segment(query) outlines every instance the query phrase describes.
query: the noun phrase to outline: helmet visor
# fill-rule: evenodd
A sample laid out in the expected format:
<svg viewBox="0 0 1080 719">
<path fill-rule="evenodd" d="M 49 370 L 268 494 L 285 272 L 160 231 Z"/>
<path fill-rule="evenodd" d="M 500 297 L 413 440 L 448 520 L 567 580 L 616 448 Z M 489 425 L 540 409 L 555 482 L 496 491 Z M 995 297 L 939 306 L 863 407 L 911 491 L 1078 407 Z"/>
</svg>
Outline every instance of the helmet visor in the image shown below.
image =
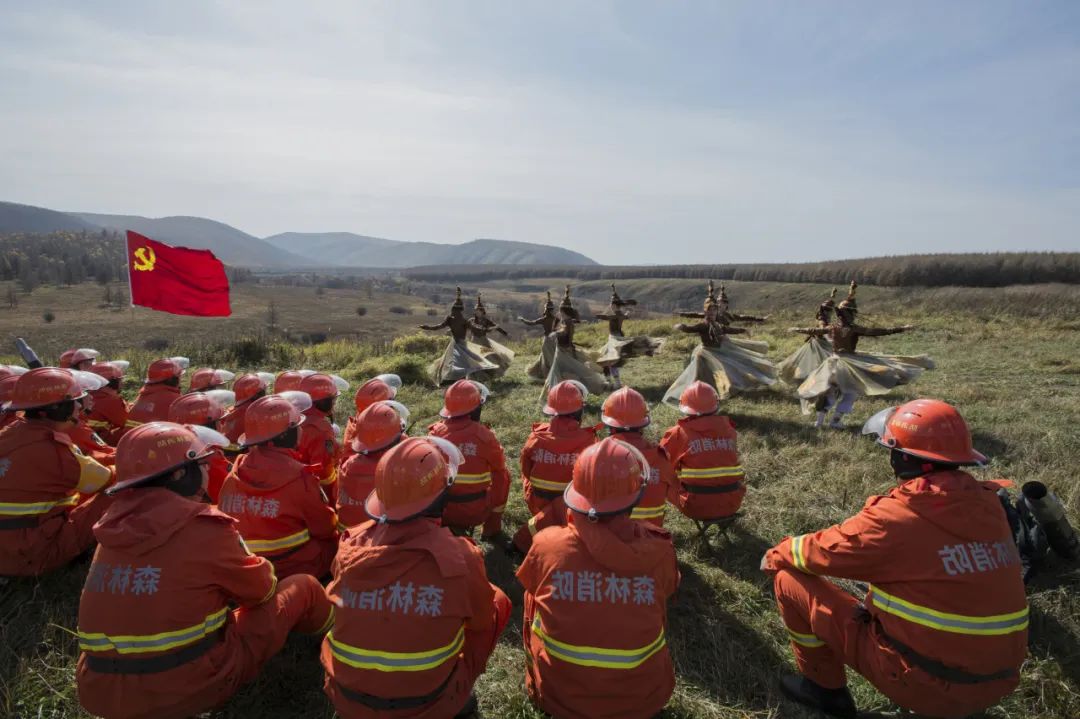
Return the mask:
<svg viewBox="0 0 1080 719">
<path fill-rule="evenodd" d="M 378 380 L 391 387 L 395 390 L 399 390 L 403 385 L 401 378 L 396 374 L 382 374 L 375 377 L 374 379 Z"/>
<path fill-rule="evenodd" d="M 870 417 L 864 424 L 861 431 L 861 435 L 872 435 L 881 440 L 885 433 L 888 421 L 896 413 L 897 407 L 893 406 L 882 410 Z"/>
</svg>

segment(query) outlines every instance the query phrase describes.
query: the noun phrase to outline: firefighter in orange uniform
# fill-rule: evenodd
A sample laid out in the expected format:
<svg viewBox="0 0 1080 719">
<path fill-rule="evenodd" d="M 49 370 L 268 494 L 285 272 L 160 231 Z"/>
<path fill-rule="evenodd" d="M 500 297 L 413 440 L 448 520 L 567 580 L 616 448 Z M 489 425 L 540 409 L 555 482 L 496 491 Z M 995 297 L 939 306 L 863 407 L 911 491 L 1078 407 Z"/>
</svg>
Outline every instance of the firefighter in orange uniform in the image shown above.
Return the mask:
<svg viewBox="0 0 1080 719">
<path fill-rule="evenodd" d="M 97 493 L 112 480 L 112 470 L 81 453 L 64 431 L 70 426 L 84 389 L 69 371 L 46 367 L 30 370 L 18 378 L 3 412 L 10 414 L 20 411 L 24 414 L 0 432 L 0 576 L 37 576 L 66 564 L 91 547 L 93 543 L 92 527 L 105 510 L 109 499 Z"/>
<path fill-rule="evenodd" d="M 294 576 L 277 582 L 272 564 L 246 550 L 231 518 L 199 500 L 206 484 L 206 462 L 213 446 L 226 446 L 227 438 L 207 428 L 156 422 L 132 430 L 120 442 L 114 502 L 94 530 L 99 544 L 81 596 L 78 627 L 81 654 L 75 671 L 80 702 L 89 713 L 109 719 L 180 719 L 213 709 L 234 694 L 241 685 L 255 678 L 264 664 L 283 647 L 289 632 L 321 633 L 329 627 L 334 613 L 322 587 L 312 576 Z"/>
<path fill-rule="evenodd" d="M 645 493 L 649 468 L 640 450 L 611 436 L 585 449 L 579 456 L 564 499 L 571 512 L 569 525 L 540 531 L 516 575 L 525 589 L 523 632 L 526 655 L 526 688 L 531 699 L 541 710 L 561 719 L 646 719 L 660 713 L 676 686 L 673 664 L 666 643 L 666 602 L 678 587 L 679 577 L 674 549 L 669 533 L 648 523 L 630 520 L 630 512 Z"/>
<path fill-rule="evenodd" d="M 148 368 L 144 384 L 129 411 L 128 420 L 136 425 L 156 421 L 166 421 L 170 405 L 181 396 L 180 381 L 188 365 L 187 358 L 177 357 L 155 360 Z"/>
<path fill-rule="evenodd" d="M 21 373 L 16 374 L 10 366 L 0 366 L 0 407 L 2 407 L 10 401 L 16 384 Z M 0 431 L 13 423 L 21 417 L 17 411 L 0 411 Z M 21 369 L 25 370 L 25 368 L 13 368 L 15 369 Z"/>
<path fill-rule="evenodd" d="M 173 403 L 169 412 L 169 421 L 178 424 L 194 425 L 206 427 L 215 431 L 220 431 L 220 426 L 229 406 L 235 403 L 235 394 L 227 390 L 212 390 L 204 393 L 200 392 L 186 394 Z M 207 460 L 208 478 L 206 491 L 211 503 L 217 504 L 225 480 L 233 466 L 220 448 L 214 446 Z"/>
<path fill-rule="evenodd" d="M 227 370 L 210 368 L 200 368 L 192 373 L 190 379 L 188 392 L 203 392 L 220 389 L 227 389 L 227 385 L 236 377 L 235 373 Z"/>
<path fill-rule="evenodd" d="M 89 419 L 92 415 L 94 404 L 93 392 L 106 387 L 106 380 L 99 375 L 84 371 L 72 370 L 73 375 L 79 383 L 83 393 L 82 398 L 76 402 L 76 411 L 69 423 L 62 429 L 83 454 L 91 457 L 103 465 L 110 466 L 115 463 L 115 448 L 107 444 L 90 423 Z"/>
<path fill-rule="evenodd" d="M 630 515 L 634 519 L 648 521 L 659 527 L 663 526 L 669 489 L 675 482 L 674 470 L 664 450 L 643 436 L 644 428 L 650 424 L 651 420 L 645 399 L 640 393 L 629 387 L 624 386 L 610 395 L 602 405 L 602 422 L 609 430 L 610 435 L 615 436 L 633 446 L 643 454 L 650 469 L 643 496 Z"/>
<path fill-rule="evenodd" d="M 664 434 L 660 444 L 675 467 L 676 479 L 670 487 L 669 501 L 686 516 L 699 524 L 713 522 L 734 516 L 741 506 L 746 490 L 737 445 L 737 435 L 734 424 L 727 416 L 719 414 L 720 407 L 718 394 L 712 386 L 696 380 L 680 395 L 679 408 L 684 417 Z"/>
<path fill-rule="evenodd" d="M 234 446 L 244 430 L 244 422 L 247 410 L 254 401 L 267 395 L 270 384 L 273 380 L 273 375 L 259 372 L 240 375 L 234 380 L 233 387 L 235 402 L 232 410 L 221 419 L 221 430 Z"/>
<path fill-rule="evenodd" d="M 62 353 L 58 361 L 58 366 L 62 368 L 83 371 L 88 371 L 100 354 L 97 350 L 86 348 L 79 348 L 66 351 Z"/>
<path fill-rule="evenodd" d="M 93 405 L 88 420 L 89 424 L 106 443 L 115 447 L 128 425 L 129 406 L 120 393 L 121 386 L 128 363 L 118 361 L 94 364 L 87 370 L 98 375 L 106 381 L 106 385 L 89 393 L 93 398 Z"/>
<path fill-rule="evenodd" d="M 300 436 L 296 448 L 301 462 L 310 466 L 316 473 L 332 507 L 337 495 L 337 469 L 340 459 L 341 449 L 338 439 L 339 430 L 333 422 L 333 411 L 335 402 L 340 392 L 348 389 L 348 383 L 340 377 L 319 373 L 314 373 L 302 378 L 299 390 L 311 396 L 312 406 L 305 411 L 306 421 L 300 429 Z"/>
<path fill-rule="evenodd" d="M 395 401 L 386 400 L 377 402 L 364 409 L 356 419 L 351 449 L 352 453 L 341 466 L 338 482 L 337 513 L 342 526 L 351 527 L 369 520 L 364 508 L 364 502 L 373 490 L 375 472 L 379 461 L 386 452 L 404 439 L 410 411 L 405 406 Z"/>
<path fill-rule="evenodd" d="M 342 444 L 343 462 L 355 453 L 352 448 L 356 435 L 356 426 L 358 418 L 365 410 L 376 402 L 394 400 L 402 385 L 400 377 L 394 374 L 384 374 L 376 377 L 362 384 L 357 390 L 354 397 L 354 402 L 356 414 L 348 419 Z"/>
<path fill-rule="evenodd" d="M 445 419 L 429 427 L 430 435 L 447 439 L 460 449 L 464 458 L 464 465 L 448 495 L 446 508 L 443 515 L 443 523 L 457 532 L 470 533 L 475 526 L 482 525 L 482 538 L 494 538 L 502 532 L 502 518 L 509 492 L 509 479 L 503 448 L 492 430 L 480 421 L 482 409 L 490 392 L 483 384 L 467 379 L 457 381 L 447 389 L 440 415 Z"/>
<path fill-rule="evenodd" d="M 280 393 L 288 391 L 299 391 L 302 380 L 306 377 L 317 373 L 313 370 L 285 370 L 277 375 L 274 380 L 273 387 L 274 393 Z"/>
<path fill-rule="evenodd" d="M 471 716 L 477 704 L 470 694 L 510 616 L 511 604 L 504 592 L 488 582 L 482 553 L 469 539 L 454 536 L 438 522 L 463 458 L 455 446 L 445 440 L 429 437 L 405 439 L 386 453 L 376 470 L 375 489 L 364 505 L 369 516 L 376 520 L 358 527 L 342 540 L 329 593 L 337 606 L 334 628 L 324 640 L 321 659 L 326 672 L 325 690 L 342 719 L 436 719 Z"/>
<path fill-rule="evenodd" d="M 589 390 L 573 379 L 557 383 L 549 392 L 542 412 L 551 417 L 550 423 L 536 423 L 520 454 L 521 475 L 524 498 L 533 517 L 515 533 L 513 541 L 516 548 L 524 553 L 531 545 L 532 536 L 547 526 L 565 526 L 567 510 L 562 500 L 563 492 L 571 480 L 573 467 L 579 453 L 586 447 L 596 442 L 599 425 L 586 427 L 580 426 Z"/>
<path fill-rule="evenodd" d="M 978 481 L 960 468 L 985 463 L 986 457 L 973 449 L 968 427 L 956 408 L 937 400 L 919 399 L 874 415 L 862 430 L 891 450 L 890 461 L 899 485 L 887 495 L 870 498 L 860 513 L 826 530 L 787 538 L 766 553 L 761 568 L 773 575 L 778 606 L 801 674 L 783 678 L 781 687 L 791 699 L 837 717 L 855 717 L 858 711 L 846 686 L 845 665 L 851 666 L 898 706 L 930 718 L 957 719 L 981 712 L 1012 692 L 1019 683 L 1019 669 L 1027 654 L 1028 612 L 1018 550 L 998 496 L 999 483 Z M 827 580 L 826 575 L 870 584 L 862 603 Z"/>
<path fill-rule="evenodd" d="M 307 420 L 303 412 L 310 407 L 311 399 L 303 392 L 289 392 L 259 399 L 249 409 L 240 443 L 250 451 L 237 459 L 233 470 L 222 486 L 219 509 L 237 519 L 238 529 L 251 551 L 272 561 L 280 577 L 303 573 L 320 578 L 328 574 L 337 546 L 337 518 L 320 487 L 317 477 L 289 451 L 296 445 L 302 424 Z"/>
</svg>

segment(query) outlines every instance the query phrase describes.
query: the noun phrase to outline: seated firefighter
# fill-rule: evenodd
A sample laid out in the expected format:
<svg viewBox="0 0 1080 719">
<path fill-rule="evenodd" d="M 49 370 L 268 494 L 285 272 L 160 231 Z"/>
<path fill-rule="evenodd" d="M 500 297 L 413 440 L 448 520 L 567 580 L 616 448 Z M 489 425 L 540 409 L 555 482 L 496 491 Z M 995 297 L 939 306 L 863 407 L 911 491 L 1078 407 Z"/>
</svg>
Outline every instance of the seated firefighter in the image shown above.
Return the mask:
<svg viewBox="0 0 1080 719">
<path fill-rule="evenodd" d="M 666 642 L 666 604 L 680 582 L 671 535 L 650 523 L 632 520 L 629 513 L 643 496 L 650 467 L 636 448 L 612 436 L 585 449 L 579 456 L 564 499 L 571 512 L 568 526 L 547 528 L 537 533 L 517 576 L 525 591 L 523 629 L 526 658 L 526 686 L 530 698 L 541 710 L 561 719 L 651 718 L 663 709 L 675 687 L 675 672 Z"/>
<path fill-rule="evenodd" d="M 439 522 L 463 456 L 453 444 L 439 438 L 407 438 L 388 451 L 377 466 L 374 490 L 364 503 L 367 514 L 376 521 L 355 527 L 342 541 L 329 591 L 338 607 L 333 631 L 324 640 L 321 659 L 326 672 L 325 691 L 342 719 L 374 719 L 388 717 L 435 719 L 471 715 L 477 705 L 471 688 L 482 673 L 512 610 L 508 597 L 488 581 L 482 553 L 469 538 L 455 537 Z"/>
<path fill-rule="evenodd" d="M 777 603 L 801 674 L 783 678 L 781 689 L 793 700 L 836 717 L 857 717 L 857 709 L 846 686 L 845 665 L 851 666 L 898 706 L 930 718 L 960 719 L 990 707 L 1018 687 L 1020 667 L 1027 653 L 1028 608 L 1020 568 L 1021 560 L 997 493 L 998 483 L 977 481 L 960 467 L 983 464 L 987 457 L 974 450 L 966 423 L 955 408 L 941 401 L 921 399 L 876 414 L 863 428 L 891 451 L 890 462 L 899 484 L 887 495 L 870 498 L 859 514 L 823 531 L 786 538 L 764 556 L 761 569 L 773 575 Z M 829 576 L 869 583 L 869 590 L 862 603 L 828 580 Z"/>
<path fill-rule="evenodd" d="M 393 400 L 383 400 L 366 407 L 350 425 L 353 429 L 352 453 L 343 463 L 339 472 L 337 506 L 340 524 L 347 528 L 369 521 L 363 505 L 374 488 L 374 478 L 379 461 L 392 448 L 405 438 L 408 424 L 409 412 L 405 406 Z"/>
<path fill-rule="evenodd" d="M 182 357 L 176 357 L 156 360 L 149 365 L 144 383 L 128 413 L 128 427 L 155 421 L 167 421 L 169 408 L 181 395 L 180 385 L 181 379 L 189 365 L 189 360 Z"/>
<path fill-rule="evenodd" d="M 282 648 L 290 631 L 321 633 L 327 629 L 334 615 L 323 588 L 310 576 L 293 576 L 278 582 L 271 563 L 248 552 L 231 518 L 204 502 L 208 460 L 213 449 L 229 445 L 226 437 L 208 428 L 155 421 L 126 433 L 118 448 L 117 483 L 110 491 L 115 499 L 94 530 L 99 544 L 81 595 L 78 624 L 80 655 L 75 673 L 80 703 L 89 713 L 109 719 L 181 719 L 209 710 L 226 701 L 241 685 L 255 678 L 265 663 Z"/>
<path fill-rule="evenodd" d="M 109 499 L 99 492 L 113 479 L 113 471 L 81 452 L 65 432 L 74 422 L 84 390 L 71 371 L 43 366 L 18 376 L 9 399 L 2 410 L 10 415 L 21 411 L 23 415 L 0 432 L 0 576 L 37 576 L 63 566 L 93 546 L 92 528 L 107 507 Z"/>
</svg>

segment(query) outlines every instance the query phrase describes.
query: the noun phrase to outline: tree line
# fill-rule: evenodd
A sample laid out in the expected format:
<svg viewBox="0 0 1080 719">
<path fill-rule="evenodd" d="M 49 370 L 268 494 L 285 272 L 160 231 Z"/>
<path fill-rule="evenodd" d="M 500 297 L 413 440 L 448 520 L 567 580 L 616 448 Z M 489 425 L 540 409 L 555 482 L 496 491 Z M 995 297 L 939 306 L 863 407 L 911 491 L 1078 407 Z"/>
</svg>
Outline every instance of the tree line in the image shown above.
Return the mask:
<svg viewBox="0 0 1080 719">
<path fill-rule="evenodd" d="M 419 281 L 440 282 L 503 280 L 562 277 L 583 281 L 657 278 L 812 283 L 844 285 L 852 280 L 869 285 L 939 287 L 951 286 L 996 287 L 1021 284 L 1059 283 L 1080 284 L 1080 253 L 1042 252 L 934 254 L 897 256 L 805 263 L 716 264 L 648 266 L 539 266 L 493 265 L 465 266 L 461 265 L 412 268 L 401 271 L 405 277 Z"/>
</svg>

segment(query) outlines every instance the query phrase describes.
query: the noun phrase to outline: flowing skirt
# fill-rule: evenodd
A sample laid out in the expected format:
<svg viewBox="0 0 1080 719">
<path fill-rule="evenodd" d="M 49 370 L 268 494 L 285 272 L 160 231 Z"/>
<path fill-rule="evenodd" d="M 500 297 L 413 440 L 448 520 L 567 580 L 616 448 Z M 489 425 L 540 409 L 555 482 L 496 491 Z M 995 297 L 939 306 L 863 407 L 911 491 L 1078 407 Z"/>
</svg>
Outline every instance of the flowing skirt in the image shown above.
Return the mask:
<svg viewBox="0 0 1080 719">
<path fill-rule="evenodd" d="M 600 367 L 591 360 L 586 353 L 578 348 L 572 351 L 556 346 L 554 355 L 545 384 L 541 398 L 545 398 L 549 389 L 560 382 L 567 380 L 576 380 L 582 383 L 591 394 L 598 394 L 604 391 L 606 384 L 606 380 Z"/>
<path fill-rule="evenodd" d="M 897 386 L 908 384 L 920 376 L 925 369 L 932 369 L 935 365 L 928 356 L 904 357 L 865 354 L 856 352 L 831 354 L 799 385 L 797 392 L 803 403 L 803 411 L 808 412 L 809 401 L 831 391 L 854 397 L 884 395 Z"/>
<path fill-rule="evenodd" d="M 492 340 L 488 336 L 481 339 L 474 339 L 468 343 L 468 348 L 473 352 L 489 362 L 498 365 L 499 369 L 493 373 L 493 377 L 500 377 L 504 375 L 515 356 L 514 352 L 508 348 Z"/>
<path fill-rule="evenodd" d="M 458 342 L 451 340 L 443 356 L 431 364 L 429 369 L 430 375 L 437 386 L 469 377 L 474 374 L 484 372 L 494 373 L 500 369 L 498 365 L 483 358 L 468 346 L 468 342 Z"/>
<path fill-rule="evenodd" d="M 620 366 L 627 360 L 634 357 L 647 356 L 652 356 L 662 348 L 664 340 L 644 336 L 630 337 L 609 335 L 607 342 L 600 348 L 596 362 L 602 367 Z"/>
<path fill-rule="evenodd" d="M 729 342 L 725 337 L 724 343 L 717 347 L 696 346 L 692 354 L 690 361 L 685 369 L 666 392 L 662 401 L 677 408 L 682 392 L 695 381 L 703 381 L 716 389 L 721 399 L 727 399 L 732 393 L 773 385 L 776 381 L 776 368 L 763 354 Z"/>
<path fill-rule="evenodd" d="M 550 333 L 545 336 L 542 342 L 540 355 L 527 370 L 527 374 L 533 379 L 542 382 L 546 381 L 554 360 L 557 344 L 557 340 L 554 333 Z"/>
<path fill-rule="evenodd" d="M 829 340 L 818 337 L 811 337 L 808 341 L 804 342 L 798 350 L 790 355 L 776 366 L 779 379 L 786 384 L 796 387 L 814 372 L 832 353 L 832 346 Z"/>
</svg>

